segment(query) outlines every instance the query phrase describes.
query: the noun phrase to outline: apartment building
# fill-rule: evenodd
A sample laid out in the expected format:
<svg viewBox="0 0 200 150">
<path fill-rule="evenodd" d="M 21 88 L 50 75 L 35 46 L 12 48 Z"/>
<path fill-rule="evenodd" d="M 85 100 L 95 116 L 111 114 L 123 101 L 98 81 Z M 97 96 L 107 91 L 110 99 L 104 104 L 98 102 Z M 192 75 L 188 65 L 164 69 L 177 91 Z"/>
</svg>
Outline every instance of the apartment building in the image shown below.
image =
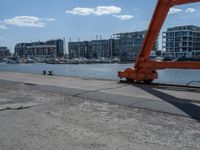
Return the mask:
<svg viewBox="0 0 200 150">
<path fill-rule="evenodd" d="M 64 54 L 64 44 L 65 46 L 64 41 L 65 40 L 59 39 L 55 40 L 52 40 L 46 41 L 46 45 L 53 46 L 57 47 L 56 48 L 56 56 L 58 57 L 62 57 Z"/>
<path fill-rule="evenodd" d="M 127 60 L 131 61 L 136 59 L 139 54 L 140 50 L 142 45 L 147 31 L 145 30 L 143 31 L 132 32 L 122 33 L 114 34 L 113 37 L 115 40 L 114 48 L 117 49 L 118 49 L 118 54 L 122 61 L 123 60 Z M 158 39 L 154 45 L 153 51 L 157 51 L 158 49 Z"/>
<path fill-rule="evenodd" d="M 167 56 L 174 59 L 181 57 L 192 58 L 200 58 L 200 27 L 192 25 L 188 25 L 186 26 L 178 26 L 176 27 L 168 28 L 166 32 L 163 32 L 163 48 L 166 52 Z"/>
<path fill-rule="evenodd" d="M 51 40 L 44 42 L 40 42 L 24 43 L 20 43 L 16 44 L 15 49 L 15 54 L 22 58 L 49 58 L 62 57 L 64 54 L 64 41 L 60 39 L 56 40 Z"/>
<path fill-rule="evenodd" d="M 125 61 L 130 61 L 135 60 L 138 55 L 142 45 L 146 32 L 147 31 L 138 31 L 140 32 L 136 32 L 118 33 L 111 36 L 113 37 L 107 40 L 97 40 L 78 42 L 69 42 L 68 44 L 70 58 L 71 57 L 73 58 L 78 57 L 92 58 L 107 57 L 105 58 L 117 57 Z M 158 42 L 156 42 L 153 50 L 157 50 L 158 48 Z"/>
<path fill-rule="evenodd" d="M 8 58 L 10 55 L 10 50 L 6 47 L 0 47 L 0 59 Z"/>
<path fill-rule="evenodd" d="M 112 41 L 110 40 L 91 40 L 93 41 L 88 41 L 74 42 L 70 42 L 68 43 L 69 55 L 72 58 L 99 58 L 104 57 L 108 58 L 111 57 L 111 47 Z"/>
</svg>

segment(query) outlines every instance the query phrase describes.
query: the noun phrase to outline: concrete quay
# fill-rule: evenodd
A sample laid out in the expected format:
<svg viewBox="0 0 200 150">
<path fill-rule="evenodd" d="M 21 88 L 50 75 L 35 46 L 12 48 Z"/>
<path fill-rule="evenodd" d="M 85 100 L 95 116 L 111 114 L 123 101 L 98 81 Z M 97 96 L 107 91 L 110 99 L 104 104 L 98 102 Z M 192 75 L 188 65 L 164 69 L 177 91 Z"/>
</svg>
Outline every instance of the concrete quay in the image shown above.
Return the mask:
<svg viewBox="0 0 200 150">
<path fill-rule="evenodd" d="M 0 149 L 6 150 L 9 149 L 31 149 L 47 149 L 88 150 L 104 149 L 113 150 L 125 150 L 134 149 L 138 150 L 163 149 L 180 149 L 188 150 L 192 149 L 196 150 L 200 149 L 200 88 L 164 85 L 151 85 L 131 84 L 115 81 L 80 78 L 53 76 L 46 76 L 20 73 L 0 72 L 0 145 Z"/>
<path fill-rule="evenodd" d="M 30 74 L 18 73 L 4 72 L 0 72 L 0 80 L 6 80 L 25 83 L 26 84 L 34 84 L 37 89 L 50 91 L 53 92 L 60 92 L 69 96 L 76 96 L 81 98 L 85 98 L 99 101 L 122 105 L 137 108 L 141 108 L 146 109 L 189 117 L 200 120 L 200 88 L 186 87 L 181 86 L 159 85 L 153 85 L 131 84 L 127 84 L 122 82 L 105 80 L 100 80 L 88 78 L 89 79 L 83 78 L 64 77 L 58 76 L 47 76 Z"/>
</svg>

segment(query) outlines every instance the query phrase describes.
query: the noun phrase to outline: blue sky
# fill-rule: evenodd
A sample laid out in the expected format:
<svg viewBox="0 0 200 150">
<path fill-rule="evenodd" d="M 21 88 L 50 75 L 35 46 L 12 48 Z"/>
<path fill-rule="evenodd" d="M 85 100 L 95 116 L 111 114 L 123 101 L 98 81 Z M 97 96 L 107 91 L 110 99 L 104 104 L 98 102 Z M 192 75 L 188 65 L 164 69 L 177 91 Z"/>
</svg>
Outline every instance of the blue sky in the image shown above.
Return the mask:
<svg viewBox="0 0 200 150">
<path fill-rule="evenodd" d="M 42 41 L 59 38 L 65 38 L 67 43 L 70 37 L 73 41 L 82 40 L 88 40 L 95 39 L 97 34 L 104 39 L 110 38 L 112 34 L 122 32 L 129 32 L 143 30 L 147 28 L 157 0 L 86 0 L 1 0 L 0 3 L 1 7 L 0 12 L 0 46 L 6 46 L 13 51 L 15 43 L 35 41 L 41 40 Z M 196 3 L 187 5 L 175 7 L 172 9 L 163 27 L 162 31 L 166 30 L 167 27 L 171 27 L 179 25 L 186 25 L 191 24 L 196 25 L 200 25 L 200 3 Z"/>
</svg>

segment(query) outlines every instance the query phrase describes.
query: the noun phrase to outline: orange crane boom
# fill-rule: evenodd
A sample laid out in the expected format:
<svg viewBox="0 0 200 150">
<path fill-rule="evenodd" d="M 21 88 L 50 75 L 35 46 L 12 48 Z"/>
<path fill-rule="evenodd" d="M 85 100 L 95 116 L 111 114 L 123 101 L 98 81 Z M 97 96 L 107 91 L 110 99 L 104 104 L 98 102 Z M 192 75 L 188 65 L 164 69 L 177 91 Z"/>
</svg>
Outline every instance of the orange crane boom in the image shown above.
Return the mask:
<svg viewBox="0 0 200 150">
<path fill-rule="evenodd" d="M 181 69 L 200 69 L 200 62 L 158 62 L 152 61 L 149 59 L 151 51 L 153 48 L 158 36 L 164 22 L 166 18 L 171 7 L 179 5 L 197 2 L 200 2 L 200 0 L 158 0 L 157 3 L 156 7 L 147 32 L 139 55 L 136 61 L 134 68 L 128 68 L 124 71 L 122 72 L 118 72 L 118 76 L 121 78 L 126 78 L 129 82 L 129 80 L 134 81 L 143 81 L 148 83 L 153 81 L 153 80 L 158 78 L 158 75 L 156 71 L 158 69 L 174 68 Z"/>
</svg>

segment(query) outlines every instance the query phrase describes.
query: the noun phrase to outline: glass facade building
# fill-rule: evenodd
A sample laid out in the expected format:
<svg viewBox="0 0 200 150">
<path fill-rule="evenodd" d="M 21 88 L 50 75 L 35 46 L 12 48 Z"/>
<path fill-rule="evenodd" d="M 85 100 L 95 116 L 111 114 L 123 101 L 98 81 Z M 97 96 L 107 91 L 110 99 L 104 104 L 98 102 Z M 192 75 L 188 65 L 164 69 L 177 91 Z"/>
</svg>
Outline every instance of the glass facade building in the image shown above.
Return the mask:
<svg viewBox="0 0 200 150">
<path fill-rule="evenodd" d="M 137 32 L 134 32 L 120 33 L 112 35 L 112 38 L 111 38 L 107 40 L 97 40 L 78 42 L 68 42 L 69 56 L 72 58 L 82 57 L 85 58 L 98 58 L 102 57 L 109 58 L 117 57 L 124 61 L 135 60 L 138 55 L 142 45 L 146 32 L 147 31 L 141 31 Z M 153 49 L 155 52 L 158 48 L 158 42 L 157 40 Z"/>
<path fill-rule="evenodd" d="M 6 47 L 0 47 L 0 59 L 8 58 L 11 54 L 10 55 L 10 50 Z"/>
<path fill-rule="evenodd" d="M 41 42 L 23 43 L 19 43 L 15 45 L 15 55 L 17 55 L 21 58 L 30 58 L 34 57 L 41 58 L 49 58 L 62 57 L 64 54 L 64 41 L 60 39 L 56 40 L 50 40 L 45 42 Z"/>
<path fill-rule="evenodd" d="M 167 56 L 168 56 L 173 59 L 181 57 L 192 58 L 200 58 L 200 27 L 191 25 L 187 25 L 189 26 L 179 26 L 171 28 L 168 28 L 166 32 L 163 32 L 163 48 L 166 52 Z"/>
</svg>

